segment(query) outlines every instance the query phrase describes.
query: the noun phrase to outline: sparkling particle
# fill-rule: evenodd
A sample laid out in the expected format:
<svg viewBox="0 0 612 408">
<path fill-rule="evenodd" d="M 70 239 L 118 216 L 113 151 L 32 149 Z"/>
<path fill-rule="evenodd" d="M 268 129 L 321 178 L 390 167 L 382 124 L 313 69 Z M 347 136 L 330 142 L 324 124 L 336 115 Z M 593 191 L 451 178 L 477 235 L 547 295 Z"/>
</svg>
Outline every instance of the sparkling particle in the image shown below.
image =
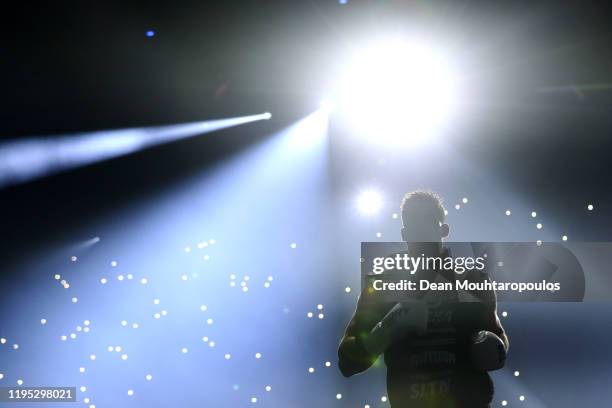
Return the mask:
<svg viewBox="0 0 612 408">
<path fill-rule="evenodd" d="M 90 360 L 94 361 L 96 360 L 96 356 L 95 354 L 91 354 L 90 356 Z"/>
<path fill-rule="evenodd" d="M 468 203 L 468 198 L 466 197 L 465 196 L 462 200 L 463 203 L 466 204 Z"/>
<path fill-rule="evenodd" d="M 257 399 L 256 397 L 252 397 L 251 399 L 251 403 L 257 403 Z"/>
<path fill-rule="evenodd" d="M 397 213 L 393 213 L 392 216 L 393 219 L 397 219 L 398 218 L 398 214 Z"/>
<path fill-rule="evenodd" d="M 126 325 L 127 327 L 128 322 L 126 320 L 122 320 L 124 321 L 121 321 L 121 325 L 125 327 Z"/>
<path fill-rule="evenodd" d="M 235 287 L 236 286 L 235 281 L 231 281 L 230 283 L 230 287 Z"/>
<path fill-rule="evenodd" d="M 228 353 L 227 352 L 224 356 L 225 359 L 227 360 L 231 359 L 231 355 Z"/>
<path fill-rule="evenodd" d="M 377 238 L 381 238 L 382 237 L 382 233 L 381 232 L 377 232 L 376 235 Z"/>
<path fill-rule="evenodd" d="M 525 399 L 525 397 L 526 396 L 523 395 L 519 396 L 519 400 L 522 401 L 526 400 Z"/>
<path fill-rule="evenodd" d="M 208 342 L 209 340 L 210 339 L 206 336 L 205 336 L 202 338 L 203 342 Z"/>
<path fill-rule="evenodd" d="M 117 346 L 114 348 L 115 352 L 120 352 L 122 351 L 122 347 L 121 346 Z"/>
<path fill-rule="evenodd" d="M 128 355 L 126 354 L 122 354 L 121 357 L 121 359 L 125 361 L 126 360 L 128 359 Z"/>
<path fill-rule="evenodd" d="M 5 344 L 7 342 L 6 338 L 0 338 L 0 344 Z"/>
<path fill-rule="evenodd" d="M 569 238 L 565 235 L 563 235 L 562 238 L 563 241 L 567 241 L 568 239 Z"/>
<path fill-rule="evenodd" d="M 148 282 L 147 278 L 142 278 L 140 282 L 142 283 L 140 284 L 144 284 L 143 285 L 148 283 Z"/>
<path fill-rule="evenodd" d="M 86 369 L 85 367 L 79 367 L 79 372 L 81 373 L 85 373 Z"/>
<path fill-rule="evenodd" d="M 100 280 L 101 284 L 106 284 L 108 282 L 106 278 L 101 278 Z"/>
<path fill-rule="evenodd" d="M 508 315 L 507 311 L 503 311 L 502 314 L 503 317 L 507 317 Z"/>
<path fill-rule="evenodd" d="M 336 399 L 340 400 L 342 398 L 342 394 L 341 393 L 337 393 L 339 394 L 336 394 Z"/>
<path fill-rule="evenodd" d="M 350 293 L 351 291 L 351 289 L 348 285 L 345 289 L 345 290 L 346 293 Z"/>
<path fill-rule="evenodd" d="M 594 208 L 595 207 L 591 204 L 587 204 L 589 205 L 587 207 L 588 211 L 592 211 Z"/>
<path fill-rule="evenodd" d="M 71 339 L 76 339 L 77 335 L 75 333 L 71 333 L 70 336 Z"/>
<path fill-rule="evenodd" d="M 151 374 L 147 374 L 145 377 L 145 378 L 147 381 L 151 381 L 152 380 L 152 376 Z"/>
<path fill-rule="evenodd" d="M 537 214 L 535 211 L 532 211 L 531 213 L 531 217 L 534 218 L 536 218 Z"/>
<path fill-rule="evenodd" d="M 22 379 L 18 379 L 17 382 L 17 384 L 21 386 L 23 384 L 23 380 Z"/>
<path fill-rule="evenodd" d="M 181 276 L 181 278 L 183 281 L 187 281 L 188 279 L 188 275 L 184 274 Z"/>
<path fill-rule="evenodd" d="M 127 277 L 128 280 L 132 280 L 133 278 L 133 274 L 128 274 Z"/>
<path fill-rule="evenodd" d="M 269 288 L 270 287 L 270 283 L 269 282 L 265 282 L 264 285 L 265 288 Z"/>
<path fill-rule="evenodd" d="M 243 292 L 248 292 L 248 287 L 244 286 L 242 289 Z"/>
<path fill-rule="evenodd" d="M 76 303 L 78 302 L 78 298 L 76 297 L 74 297 L 70 300 L 72 300 L 72 303 Z"/>
<path fill-rule="evenodd" d="M 82 323 L 86 326 L 89 326 L 90 325 L 90 321 L 88 320 L 86 320 Z"/>
<path fill-rule="evenodd" d="M 58 274 L 55 274 L 54 277 L 55 280 L 60 280 L 61 278 L 62 277 Z"/>
<path fill-rule="evenodd" d="M 511 211 L 510 210 L 506 210 L 505 212 L 506 216 L 510 216 L 511 215 Z"/>
<path fill-rule="evenodd" d="M 256 360 L 257 359 L 260 359 L 262 356 L 263 355 L 259 352 L 258 351 L 255 355 Z"/>
<path fill-rule="evenodd" d="M 291 243 L 290 247 L 293 249 L 296 249 L 297 248 L 297 244 L 295 243 Z"/>
<path fill-rule="evenodd" d="M 542 227 L 543 227 L 541 223 L 538 223 L 536 226 L 537 229 L 542 229 Z"/>
<path fill-rule="evenodd" d="M 159 305 L 160 304 L 160 300 L 158 299 L 154 299 L 153 303 L 156 305 Z"/>
<path fill-rule="evenodd" d="M 318 316 L 319 319 L 323 319 L 324 318 L 324 314 L 323 313 L 319 313 Z"/>
<path fill-rule="evenodd" d="M 107 349 L 110 353 L 111 352 L 114 350 L 114 347 L 112 346 L 108 346 Z"/>
<path fill-rule="evenodd" d="M 86 392 L 87 389 L 86 386 L 81 386 L 80 389 L 81 392 Z"/>
<path fill-rule="evenodd" d="M 445 209 L 444 212 L 445 215 L 448 215 L 448 210 Z"/>
<path fill-rule="evenodd" d="M 537 240 L 536 243 L 539 247 L 540 246 L 542 245 L 542 241 L 541 240 Z"/>
<path fill-rule="evenodd" d="M 310 367 L 309 369 L 308 367 L 308 372 L 310 373 L 314 373 L 315 371 L 316 370 L 312 367 Z"/>
<path fill-rule="evenodd" d="M 325 364 L 326 367 L 330 367 L 331 366 L 331 362 L 330 361 L 326 361 Z"/>
<path fill-rule="evenodd" d="M 211 325 L 215 322 L 214 321 L 212 318 L 208 318 L 207 320 L 207 324 L 210 325 Z"/>
<path fill-rule="evenodd" d="M 133 323 L 132 326 L 133 329 L 135 329 L 139 328 L 139 324 L 137 323 Z"/>
<path fill-rule="evenodd" d="M 87 404 L 90 402 L 90 399 L 86 397 L 86 398 L 83 399 L 83 401 L 86 405 Z"/>
<path fill-rule="evenodd" d="M 210 260 L 210 255 L 206 254 L 208 255 L 204 255 L 203 259 L 206 261 Z"/>
<path fill-rule="evenodd" d="M 155 31 L 153 30 L 150 30 L 146 31 L 146 36 L 149 38 L 151 38 L 155 36 Z"/>
<path fill-rule="evenodd" d="M 82 327 L 81 326 L 77 326 L 76 328 L 77 332 L 81 332 L 82 331 Z"/>
<path fill-rule="evenodd" d="M 62 341 L 66 341 L 67 340 L 67 336 L 65 335 L 63 335 L 60 337 Z"/>
<path fill-rule="evenodd" d="M 207 311 L 208 309 L 207 305 L 201 305 L 200 308 L 201 311 Z"/>
<path fill-rule="evenodd" d="M 188 253 L 191 251 L 191 248 L 189 247 L 185 247 L 184 250 L 187 254 Z"/>
<path fill-rule="evenodd" d="M 112 267 L 116 267 L 118 265 L 117 261 L 112 261 L 111 264 Z"/>
<path fill-rule="evenodd" d="M 134 391 L 131 389 L 130 388 L 127 392 L 128 397 L 129 396 L 133 396 L 134 395 Z"/>
<path fill-rule="evenodd" d="M 235 274 L 231 274 L 230 277 L 231 280 L 235 280 L 236 279 L 236 275 Z"/>
<path fill-rule="evenodd" d="M 307 315 L 308 318 L 312 318 L 313 317 L 313 313 L 312 312 L 308 312 Z"/>
<path fill-rule="evenodd" d="M 160 313 L 156 313 L 153 315 L 155 319 L 160 319 L 161 317 Z"/>
<path fill-rule="evenodd" d="M 122 275 L 118 275 L 117 278 L 119 281 L 123 281 L 124 280 L 124 276 Z"/>
<path fill-rule="evenodd" d="M 322 304 L 318 304 L 317 307 L 318 310 L 322 310 L 323 309 L 323 305 Z"/>
<path fill-rule="evenodd" d="M 209 343 L 209 347 L 214 348 L 216 344 L 214 341 L 210 341 Z"/>
<path fill-rule="evenodd" d="M 507 402 L 508 401 L 505 400 L 501 401 L 501 405 L 504 406 L 508 405 L 507 404 Z"/>
<path fill-rule="evenodd" d="M 182 354 L 183 353 L 184 354 L 188 353 L 188 348 L 184 347 L 181 349 Z"/>
<path fill-rule="evenodd" d="M 19 349 L 19 345 L 17 344 L 13 344 L 13 349 L 15 350 Z"/>
<path fill-rule="evenodd" d="M 386 402 L 387 400 L 387 396 L 383 395 L 381 398 L 382 403 L 383 402 Z"/>
<path fill-rule="evenodd" d="M 272 388 L 270 385 L 266 385 L 265 390 L 268 392 L 270 392 Z"/>
<path fill-rule="evenodd" d="M 71 256 L 71 260 L 72 262 L 76 262 L 77 261 L 77 257 L 75 256 Z"/>
<path fill-rule="evenodd" d="M 45 318 L 42 318 L 40 321 L 41 324 L 44 325 L 48 322 L 47 321 Z"/>
<path fill-rule="evenodd" d="M 519 371 L 514 371 L 514 376 L 517 377 L 521 374 L 520 373 Z"/>
<path fill-rule="evenodd" d="M 455 207 L 456 210 L 459 210 L 461 208 L 460 204 L 456 204 Z"/>
<path fill-rule="evenodd" d="M 209 239 L 209 243 L 212 245 L 214 245 L 216 242 L 216 240 L 214 239 Z"/>
</svg>

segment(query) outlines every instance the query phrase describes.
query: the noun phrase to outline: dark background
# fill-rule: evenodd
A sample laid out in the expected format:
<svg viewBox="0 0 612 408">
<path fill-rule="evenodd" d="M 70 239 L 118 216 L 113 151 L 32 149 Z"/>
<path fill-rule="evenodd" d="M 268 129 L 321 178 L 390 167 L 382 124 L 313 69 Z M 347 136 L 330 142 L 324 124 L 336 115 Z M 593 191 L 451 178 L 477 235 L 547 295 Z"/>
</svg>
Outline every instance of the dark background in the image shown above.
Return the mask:
<svg viewBox="0 0 612 408">
<path fill-rule="evenodd" d="M 608 90 L 572 90 L 572 86 L 583 84 L 609 84 L 612 67 L 610 12 L 601 2 L 510 2 L 464 1 L 457 2 L 353 1 L 343 6 L 333 1 L 235 1 L 227 2 L 87 2 L 19 3 L 2 13 L 0 48 L 0 78 L 2 82 L 1 137 L 7 139 L 93 130 L 175 123 L 269 111 L 275 113 L 274 121 L 228 130 L 213 138 L 195 138 L 0 191 L 1 223 L 6 240 L 1 250 L 11 254 L 27 241 L 28 247 L 66 233 L 77 218 L 79 223 L 156 189 L 252 143 L 310 111 L 324 93 L 334 55 L 364 32 L 417 26 L 438 33 L 471 59 L 468 75 L 477 90 L 473 102 L 479 106 L 479 113 L 460 129 L 464 137 L 447 141 L 481 168 L 507 180 L 560 217 L 569 217 L 563 207 L 581 204 L 590 199 L 601 203 L 610 201 L 608 174 L 612 93 Z M 583 239 L 595 240 L 610 237 L 606 231 L 592 227 Z M 542 92 L 546 87 L 567 86 L 565 91 Z M 148 28 L 157 31 L 154 38 L 144 36 Z"/>
</svg>

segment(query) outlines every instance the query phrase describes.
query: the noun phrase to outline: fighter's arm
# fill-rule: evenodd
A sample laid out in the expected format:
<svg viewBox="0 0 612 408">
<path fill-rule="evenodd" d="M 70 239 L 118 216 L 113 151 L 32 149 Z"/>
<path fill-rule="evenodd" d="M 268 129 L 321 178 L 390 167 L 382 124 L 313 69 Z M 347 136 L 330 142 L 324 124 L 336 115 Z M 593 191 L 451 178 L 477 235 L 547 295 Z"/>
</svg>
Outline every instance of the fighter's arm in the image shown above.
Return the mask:
<svg viewBox="0 0 612 408">
<path fill-rule="evenodd" d="M 489 290 L 481 292 L 481 298 L 485 306 L 480 323 L 480 330 L 485 330 L 494 333 L 501 339 L 507 352 L 509 348 L 509 342 L 508 338 L 497 313 L 497 302 L 496 295 L 494 290 Z"/>
<path fill-rule="evenodd" d="M 499 369 L 505 365 L 509 344 L 508 338 L 502 326 L 497 313 L 496 295 L 494 290 L 485 290 L 477 293 L 476 295 L 484 306 L 477 322 L 474 333 L 472 335 L 470 346 L 470 359 L 475 369 L 486 371 L 491 371 Z M 483 280 L 488 280 L 488 276 L 484 274 L 479 278 Z"/>
<path fill-rule="evenodd" d="M 362 293 L 358 300 L 356 309 L 346 329 L 338 350 L 339 368 L 342 374 L 346 377 L 365 371 L 376 361 L 378 355 L 368 350 L 364 343 L 368 341 L 368 337 L 372 329 L 383 319 L 390 306 L 375 302 L 366 300 L 367 294 Z"/>
</svg>

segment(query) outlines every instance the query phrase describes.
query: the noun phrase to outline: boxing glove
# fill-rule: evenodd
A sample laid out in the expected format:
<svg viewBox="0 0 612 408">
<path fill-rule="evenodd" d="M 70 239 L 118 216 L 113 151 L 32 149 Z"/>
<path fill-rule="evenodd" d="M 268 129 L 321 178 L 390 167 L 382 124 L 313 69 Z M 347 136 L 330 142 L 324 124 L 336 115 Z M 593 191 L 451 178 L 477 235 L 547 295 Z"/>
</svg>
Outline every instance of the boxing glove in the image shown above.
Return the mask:
<svg viewBox="0 0 612 408">
<path fill-rule="evenodd" d="M 476 333 L 472 338 L 470 346 L 470 358 L 473 365 L 476 369 L 484 371 L 491 371 L 499 369 L 503 367 L 505 363 L 507 353 L 504 343 L 498 336 L 491 332 L 482 330 Z"/>
</svg>

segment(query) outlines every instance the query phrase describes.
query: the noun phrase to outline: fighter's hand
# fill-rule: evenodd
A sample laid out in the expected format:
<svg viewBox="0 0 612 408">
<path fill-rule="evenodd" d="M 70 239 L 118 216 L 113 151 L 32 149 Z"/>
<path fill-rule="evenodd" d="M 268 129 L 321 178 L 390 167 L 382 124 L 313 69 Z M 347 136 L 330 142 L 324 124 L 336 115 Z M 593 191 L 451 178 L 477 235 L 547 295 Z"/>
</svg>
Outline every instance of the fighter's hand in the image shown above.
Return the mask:
<svg viewBox="0 0 612 408">
<path fill-rule="evenodd" d="M 363 341 L 363 344 L 370 353 L 377 355 L 383 352 L 392 344 L 412 334 L 419 334 L 425 331 L 427 327 L 428 317 L 428 309 L 425 303 L 419 301 L 397 303 L 372 330 Z"/>
</svg>

